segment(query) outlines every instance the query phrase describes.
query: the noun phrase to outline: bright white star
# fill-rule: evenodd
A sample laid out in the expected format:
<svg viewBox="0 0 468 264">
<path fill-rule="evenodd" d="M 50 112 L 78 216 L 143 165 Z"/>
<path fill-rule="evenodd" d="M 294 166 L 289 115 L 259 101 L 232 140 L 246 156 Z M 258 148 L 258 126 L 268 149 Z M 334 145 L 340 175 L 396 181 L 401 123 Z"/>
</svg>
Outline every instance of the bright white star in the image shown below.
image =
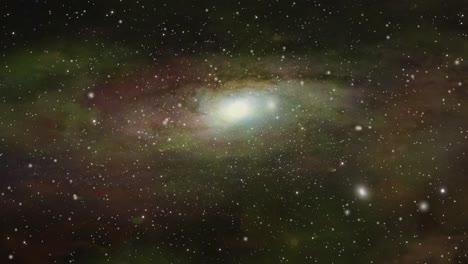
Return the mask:
<svg viewBox="0 0 468 264">
<path fill-rule="evenodd" d="M 364 186 L 358 186 L 356 190 L 357 194 L 360 199 L 364 199 L 368 197 L 369 195 L 368 189 Z"/>
</svg>

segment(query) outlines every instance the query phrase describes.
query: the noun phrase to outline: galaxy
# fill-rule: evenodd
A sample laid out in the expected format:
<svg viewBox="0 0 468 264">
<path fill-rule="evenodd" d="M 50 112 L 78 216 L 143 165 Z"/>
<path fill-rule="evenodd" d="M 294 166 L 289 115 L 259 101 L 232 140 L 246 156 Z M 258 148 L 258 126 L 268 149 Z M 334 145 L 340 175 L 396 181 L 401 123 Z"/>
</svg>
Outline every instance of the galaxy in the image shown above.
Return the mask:
<svg viewBox="0 0 468 264">
<path fill-rule="evenodd" d="M 154 264 L 288 263 L 373 264 L 468 264 L 468 63 L 468 1 L 410 0 L 406 1 L 354 0 L 350 1 L 224 0 L 119 0 L 97 1 L 20 0 L 0 2 L 0 263 Z"/>
</svg>

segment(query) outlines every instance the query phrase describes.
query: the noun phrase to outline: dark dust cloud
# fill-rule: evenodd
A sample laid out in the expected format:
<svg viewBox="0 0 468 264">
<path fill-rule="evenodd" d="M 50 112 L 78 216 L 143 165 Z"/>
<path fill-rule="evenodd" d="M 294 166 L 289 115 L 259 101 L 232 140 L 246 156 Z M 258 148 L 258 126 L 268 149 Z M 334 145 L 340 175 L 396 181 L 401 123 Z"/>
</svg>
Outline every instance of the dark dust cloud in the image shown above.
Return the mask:
<svg viewBox="0 0 468 264">
<path fill-rule="evenodd" d="M 372 264 L 468 264 L 468 52 L 468 2 L 464 0 L 339 0 L 335 1 L 239 0 L 157 0 L 62 1 L 56 0 L 9 0 L 0 2 L 0 263 L 156 264 L 281 263 Z"/>
</svg>

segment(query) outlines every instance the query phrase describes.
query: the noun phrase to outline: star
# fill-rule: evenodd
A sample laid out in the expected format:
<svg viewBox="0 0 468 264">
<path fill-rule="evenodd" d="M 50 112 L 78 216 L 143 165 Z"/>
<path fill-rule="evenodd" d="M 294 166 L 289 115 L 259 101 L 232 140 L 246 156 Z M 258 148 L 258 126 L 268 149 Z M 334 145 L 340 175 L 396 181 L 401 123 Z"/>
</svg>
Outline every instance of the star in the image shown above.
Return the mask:
<svg viewBox="0 0 468 264">
<path fill-rule="evenodd" d="M 369 193 L 366 187 L 364 186 L 358 186 L 356 190 L 357 194 L 359 198 L 364 199 L 368 197 L 369 195 Z"/>
<path fill-rule="evenodd" d="M 429 203 L 426 201 L 421 201 L 418 206 L 421 213 L 422 212 L 427 212 L 429 209 Z"/>
</svg>

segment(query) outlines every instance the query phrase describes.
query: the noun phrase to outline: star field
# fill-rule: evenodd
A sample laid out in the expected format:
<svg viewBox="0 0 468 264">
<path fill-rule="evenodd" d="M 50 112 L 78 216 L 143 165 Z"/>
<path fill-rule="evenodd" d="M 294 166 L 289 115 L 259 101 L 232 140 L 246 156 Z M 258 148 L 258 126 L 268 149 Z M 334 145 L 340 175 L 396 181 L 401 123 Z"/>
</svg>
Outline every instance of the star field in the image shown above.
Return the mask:
<svg viewBox="0 0 468 264">
<path fill-rule="evenodd" d="M 467 65 L 468 47 L 466 19 L 468 4 L 460 0 L 446 1 L 261 1 L 130 1 L 8 1 L 0 4 L 0 263 L 95 263 L 265 263 L 468 264 L 468 213 L 467 181 L 468 123 Z"/>
</svg>

